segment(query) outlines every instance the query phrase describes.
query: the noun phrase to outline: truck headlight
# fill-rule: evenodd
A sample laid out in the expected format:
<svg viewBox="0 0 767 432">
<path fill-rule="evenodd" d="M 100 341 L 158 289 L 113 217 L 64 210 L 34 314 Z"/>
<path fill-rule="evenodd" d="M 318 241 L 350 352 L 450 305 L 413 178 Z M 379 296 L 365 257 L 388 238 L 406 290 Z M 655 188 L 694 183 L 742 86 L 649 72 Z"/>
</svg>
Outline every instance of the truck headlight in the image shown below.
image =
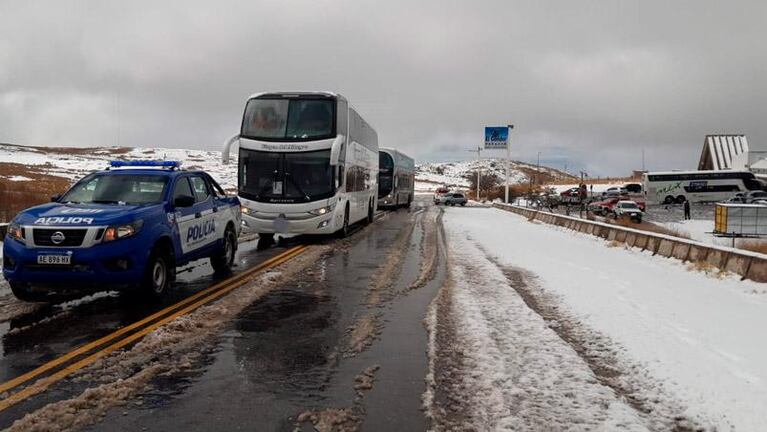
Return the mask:
<svg viewBox="0 0 767 432">
<path fill-rule="evenodd" d="M 109 242 L 120 239 L 129 237 L 134 235 L 139 232 L 144 222 L 140 220 L 132 223 L 128 224 L 113 226 L 108 227 L 104 233 L 102 240 L 102 242 Z"/>
<path fill-rule="evenodd" d="M 21 227 L 18 223 L 12 222 L 8 228 L 8 235 L 12 238 L 21 242 L 25 242 L 24 233 L 23 229 Z"/>
<path fill-rule="evenodd" d="M 335 207 L 335 203 L 333 204 L 328 206 L 313 210 L 309 211 L 309 213 L 317 216 L 321 216 L 332 212 Z"/>
</svg>

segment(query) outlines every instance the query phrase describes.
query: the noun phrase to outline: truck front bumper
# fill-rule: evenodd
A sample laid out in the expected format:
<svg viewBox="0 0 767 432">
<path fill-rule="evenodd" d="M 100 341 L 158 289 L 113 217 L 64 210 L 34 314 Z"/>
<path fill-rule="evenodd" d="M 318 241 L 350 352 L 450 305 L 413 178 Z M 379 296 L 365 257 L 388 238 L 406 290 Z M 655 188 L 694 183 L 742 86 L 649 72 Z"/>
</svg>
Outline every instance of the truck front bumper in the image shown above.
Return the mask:
<svg viewBox="0 0 767 432">
<path fill-rule="evenodd" d="M 10 282 L 19 282 L 35 286 L 43 286 L 56 290 L 126 287 L 135 286 L 141 282 L 150 249 L 140 235 L 133 238 L 128 238 L 84 248 L 61 248 L 29 247 L 19 241 L 6 237 L 3 246 L 3 277 Z M 39 255 L 71 255 L 71 265 L 62 265 L 38 264 Z"/>
</svg>

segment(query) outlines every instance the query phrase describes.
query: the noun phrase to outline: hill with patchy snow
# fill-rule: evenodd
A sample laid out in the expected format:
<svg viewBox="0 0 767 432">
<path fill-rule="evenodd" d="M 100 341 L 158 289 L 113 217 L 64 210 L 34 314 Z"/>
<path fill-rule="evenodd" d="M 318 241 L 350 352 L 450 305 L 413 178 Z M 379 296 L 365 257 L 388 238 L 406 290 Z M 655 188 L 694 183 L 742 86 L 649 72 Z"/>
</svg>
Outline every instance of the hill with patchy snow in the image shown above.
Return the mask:
<svg viewBox="0 0 767 432">
<path fill-rule="evenodd" d="M 182 162 L 182 167 L 188 169 L 201 169 L 208 172 L 226 189 L 236 189 L 237 170 L 236 163 L 224 166 L 221 161 L 221 151 L 212 151 L 156 148 L 139 148 L 117 147 L 82 148 L 36 147 L 0 144 L 0 179 L 23 182 L 34 180 L 40 176 L 52 176 L 75 180 L 93 171 L 106 168 L 111 160 L 135 160 L 139 159 L 166 160 L 177 160 Z"/>
<path fill-rule="evenodd" d="M 491 174 L 495 175 L 503 182 L 505 178 L 505 159 L 493 158 L 486 159 L 443 163 L 428 163 L 416 165 L 416 188 L 423 191 L 432 190 L 439 186 L 466 188 L 470 185 L 468 177 L 476 174 L 477 168 L 481 170 L 482 175 Z M 538 171 L 535 165 L 517 161 L 511 161 L 510 172 L 510 184 L 527 182 L 538 173 L 543 181 L 547 182 L 555 179 L 567 182 L 577 178 L 556 169 L 543 166 Z"/>
</svg>

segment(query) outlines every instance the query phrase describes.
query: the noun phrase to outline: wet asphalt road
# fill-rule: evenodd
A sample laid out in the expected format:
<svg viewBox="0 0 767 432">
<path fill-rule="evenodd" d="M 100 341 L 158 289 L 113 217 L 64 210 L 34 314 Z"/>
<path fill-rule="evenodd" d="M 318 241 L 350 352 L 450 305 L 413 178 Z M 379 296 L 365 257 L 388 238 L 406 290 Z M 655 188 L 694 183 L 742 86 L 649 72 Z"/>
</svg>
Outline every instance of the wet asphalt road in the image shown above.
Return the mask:
<svg viewBox="0 0 767 432">
<path fill-rule="evenodd" d="M 74 296 L 59 304 L 25 304 L 15 299 L 5 285 L 1 297 L 0 311 L 7 318 L 0 323 L 0 382 L 8 381 L 89 342 L 97 339 L 179 301 L 221 280 L 220 276 L 215 276 L 207 260 L 202 260 L 185 267 L 179 274 L 173 290 L 160 302 L 146 301 L 135 295 L 123 295 L 116 293 L 101 293 L 82 297 Z M 79 386 L 56 386 L 52 390 L 0 413 L 0 428 L 5 428 L 18 418 L 48 403 L 78 393 L 84 389 Z M 284 251 L 296 242 L 291 240 L 258 252 L 256 239 L 239 244 L 235 273 L 256 265 Z"/>
<path fill-rule="evenodd" d="M 346 424 L 365 430 L 424 430 L 428 427 L 420 405 L 427 372 L 427 334 L 422 322 L 428 305 L 445 279 L 445 262 L 441 255 L 434 263 L 432 273 L 425 272 L 424 254 L 436 251 L 435 236 L 426 234 L 435 230 L 437 209 L 427 207 L 429 202 L 419 200 L 409 209 L 393 212 L 341 242 L 330 241 L 334 247 L 299 277 L 284 284 L 245 308 L 216 338 L 192 370 L 173 376 L 153 379 L 150 391 L 140 394 L 139 401 L 109 410 L 103 419 L 86 430 L 149 430 L 153 431 L 258 430 L 311 430 L 311 421 L 297 422 L 300 414 L 341 408 L 348 414 Z M 174 296 L 158 306 L 111 296 L 69 305 L 49 307 L 19 316 L 1 324 L 3 333 L 0 373 L 5 381 L 89 341 L 135 321 L 200 290 L 215 282 L 207 263 L 181 275 Z M 48 403 L 80 394 L 88 386 L 67 381 L 36 397 L 0 413 L 0 427 L 7 427 L 16 419 Z M 256 253 L 254 241 L 240 245 L 239 268 L 258 264 L 304 238 Z M 373 322 L 371 333 L 361 349 L 353 349 L 350 340 L 364 322 Z M 375 379 L 372 388 L 354 388 L 364 370 Z M 371 295 L 372 286 L 385 287 L 377 296 Z"/>
<path fill-rule="evenodd" d="M 420 405 L 427 372 L 427 333 L 422 323 L 428 306 L 444 279 L 444 262 L 439 262 L 434 276 L 422 288 L 410 289 L 421 272 L 424 235 L 423 220 L 427 213 L 419 201 L 412 209 L 394 212 L 354 236 L 349 243 L 338 247 L 318 261 L 301 277 L 273 291 L 244 310 L 217 339 L 216 345 L 195 372 L 181 379 L 165 380 L 157 385 L 154 392 L 143 395 L 142 405 L 115 408 L 102 421 L 88 429 L 95 431 L 131 430 L 168 431 L 247 430 L 292 431 L 297 427 L 297 418 L 302 412 L 330 409 L 348 409 L 354 418 L 348 423 L 363 430 L 424 430 L 428 427 Z M 370 285 L 380 277 L 380 270 L 407 229 L 413 231 L 404 243 L 406 250 L 400 265 L 391 267 L 396 272 L 385 276 L 392 281 L 379 302 L 369 303 Z M 370 346 L 358 353 L 348 350 L 350 329 L 367 315 L 376 317 L 378 329 Z M 377 368 L 373 388 L 368 391 L 355 391 L 355 377 L 370 367 Z M 299 424 L 299 430 L 313 430 L 310 422 Z"/>
</svg>

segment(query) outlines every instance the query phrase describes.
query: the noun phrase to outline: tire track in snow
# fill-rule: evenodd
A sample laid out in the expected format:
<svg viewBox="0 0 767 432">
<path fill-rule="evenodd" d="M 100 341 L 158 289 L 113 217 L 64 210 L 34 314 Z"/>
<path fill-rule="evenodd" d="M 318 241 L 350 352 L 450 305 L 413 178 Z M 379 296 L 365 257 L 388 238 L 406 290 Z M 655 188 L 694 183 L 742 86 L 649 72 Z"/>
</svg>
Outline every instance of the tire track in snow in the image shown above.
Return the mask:
<svg viewBox="0 0 767 432">
<path fill-rule="evenodd" d="M 592 429 L 623 430 L 696 430 L 696 425 L 686 419 L 641 411 L 623 394 L 609 385 L 606 379 L 621 376 L 620 370 L 606 363 L 597 367 L 555 331 L 554 319 L 549 322 L 527 303 L 517 290 L 530 282 L 522 272 L 508 273 L 494 263 L 472 242 L 453 234 L 450 238 L 449 281 L 441 291 L 427 319 L 431 337 L 430 355 L 432 367 L 427 381 L 428 389 L 424 399 L 434 430 L 510 429 L 517 430 L 588 430 Z"/>
</svg>

